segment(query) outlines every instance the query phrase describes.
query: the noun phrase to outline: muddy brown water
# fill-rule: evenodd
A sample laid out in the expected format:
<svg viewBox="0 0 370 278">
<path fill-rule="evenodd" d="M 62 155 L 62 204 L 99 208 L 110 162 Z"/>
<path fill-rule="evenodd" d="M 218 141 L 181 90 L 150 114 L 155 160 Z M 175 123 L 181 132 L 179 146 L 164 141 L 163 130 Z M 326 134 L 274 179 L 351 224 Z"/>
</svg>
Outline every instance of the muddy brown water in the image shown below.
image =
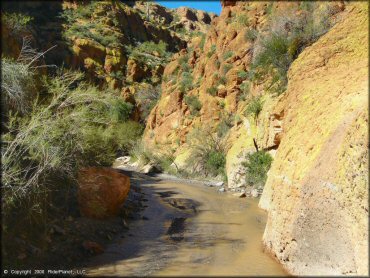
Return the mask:
<svg viewBox="0 0 370 278">
<path fill-rule="evenodd" d="M 142 219 L 132 223 L 128 232 L 122 237 L 106 248 L 104 253 L 93 258 L 88 264 L 87 273 L 92 276 L 152 276 L 226 275 L 230 276 L 241 275 L 287 275 L 276 261 L 263 251 L 261 240 L 266 222 L 266 213 L 258 208 L 258 199 L 238 198 L 230 194 L 217 192 L 216 188 L 212 188 L 201 184 L 188 184 L 167 180 L 157 181 L 153 180 L 149 181 L 142 180 L 142 187 L 148 199 L 146 203 L 147 207 L 142 214 Z"/>
</svg>

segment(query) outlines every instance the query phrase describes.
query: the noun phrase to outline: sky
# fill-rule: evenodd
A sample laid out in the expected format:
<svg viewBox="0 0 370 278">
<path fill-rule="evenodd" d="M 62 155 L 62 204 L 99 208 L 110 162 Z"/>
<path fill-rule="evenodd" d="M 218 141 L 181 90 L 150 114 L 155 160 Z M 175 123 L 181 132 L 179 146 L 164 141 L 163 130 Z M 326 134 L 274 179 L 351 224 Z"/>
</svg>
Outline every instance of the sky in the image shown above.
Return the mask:
<svg viewBox="0 0 370 278">
<path fill-rule="evenodd" d="M 220 14 L 221 10 L 221 4 L 219 0 L 205 1 L 167 1 L 157 0 L 156 2 L 160 3 L 159 4 L 168 8 L 177 8 L 183 6 L 197 9 L 202 10 L 208 12 L 212 12 L 218 15 Z"/>
</svg>

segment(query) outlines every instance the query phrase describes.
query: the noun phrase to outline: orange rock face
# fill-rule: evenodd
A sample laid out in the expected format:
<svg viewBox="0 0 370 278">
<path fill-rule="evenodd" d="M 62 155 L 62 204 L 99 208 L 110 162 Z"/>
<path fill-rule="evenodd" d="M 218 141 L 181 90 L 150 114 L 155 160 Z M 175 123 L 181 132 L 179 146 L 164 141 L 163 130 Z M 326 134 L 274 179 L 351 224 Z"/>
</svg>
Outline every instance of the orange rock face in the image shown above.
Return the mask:
<svg viewBox="0 0 370 278">
<path fill-rule="evenodd" d="M 87 217 L 96 218 L 104 218 L 117 215 L 121 206 L 125 200 L 130 190 L 130 178 L 110 168 L 90 167 L 80 170 L 78 177 L 78 201 L 81 214 Z"/>
</svg>

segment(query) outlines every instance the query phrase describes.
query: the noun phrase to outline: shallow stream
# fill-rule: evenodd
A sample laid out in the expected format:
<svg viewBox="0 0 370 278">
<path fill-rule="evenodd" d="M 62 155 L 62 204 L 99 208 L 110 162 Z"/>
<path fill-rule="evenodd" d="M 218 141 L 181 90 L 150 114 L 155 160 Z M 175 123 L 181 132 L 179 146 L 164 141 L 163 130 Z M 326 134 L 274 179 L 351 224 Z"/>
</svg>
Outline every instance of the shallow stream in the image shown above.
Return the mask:
<svg viewBox="0 0 370 278">
<path fill-rule="evenodd" d="M 95 276 L 105 275 L 130 276 L 141 276 L 154 275 L 167 276 L 182 275 L 186 276 L 193 275 L 287 275 L 276 261 L 263 251 L 261 240 L 266 221 L 266 213 L 258 208 L 258 199 L 239 198 L 227 193 L 220 193 L 214 188 L 199 184 L 186 184 L 174 181 L 158 180 L 138 180 L 146 194 L 147 202 L 144 203 L 148 206 L 144 211 L 142 219 L 133 222 L 125 236 L 118 239 L 106 249 L 104 253 L 93 258 L 89 263 L 88 274 Z"/>
</svg>

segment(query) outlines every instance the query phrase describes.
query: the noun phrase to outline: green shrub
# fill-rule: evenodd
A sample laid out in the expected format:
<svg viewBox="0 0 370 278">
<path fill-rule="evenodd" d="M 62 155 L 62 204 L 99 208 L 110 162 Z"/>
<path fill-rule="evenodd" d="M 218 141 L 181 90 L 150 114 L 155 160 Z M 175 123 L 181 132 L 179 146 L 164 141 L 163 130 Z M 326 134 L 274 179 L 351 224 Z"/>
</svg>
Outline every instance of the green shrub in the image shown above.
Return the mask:
<svg viewBox="0 0 370 278">
<path fill-rule="evenodd" d="M 292 62 L 303 50 L 306 46 L 310 45 L 314 42 L 321 36 L 327 32 L 331 26 L 330 16 L 333 12 L 330 8 L 330 3 L 325 4 L 326 9 L 321 9 L 319 3 L 302 3 L 301 6 L 306 12 L 300 15 L 296 13 L 275 15 L 272 19 L 272 33 L 261 38 L 259 46 L 261 49 L 253 59 L 252 65 L 254 81 L 258 81 L 265 80 L 267 76 L 271 79 L 266 89 L 272 93 L 279 95 L 286 90 L 287 82 L 287 72 Z"/>
<path fill-rule="evenodd" d="M 222 117 L 222 118 L 220 122 L 217 126 L 217 135 L 222 138 L 223 137 L 225 136 L 233 125 L 233 121 L 231 116 L 227 117 Z"/>
<path fill-rule="evenodd" d="M 32 17 L 24 14 L 16 13 L 2 13 L 1 16 L 1 21 L 3 25 L 7 27 L 10 31 L 11 33 L 16 34 L 17 34 L 26 30 L 28 26 L 33 19 Z"/>
<path fill-rule="evenodd" d="M 198 115 L 200 110 L 201 110 L 202 106 L 202 105 L 197 96 L 185 96 L 185 102 L 189 108 L 192 115 Z"/>
<path fill-rule="evenodd" d="M 156 52 L 158 53 L 160 57 L 165 57 L 169 54 L 168 53 L 167 51 L 168 47 L 167 43 L 166 43 L 161 40 L 160 39 L 159 43 L 156 43 L 152 41 L 146 41 L 142 43 L 137 46 L 136 50 L 144 53 L 148 53 L 150 54 L 154 52 Z"/>
<path fill-rule="evenodd" d="M 258 34 L 257 30 L 253 29 L 249 29 L 245 31 L 245 36 L 244 34 L 245 41 L 250 41 L 252 42 L 256 40 Z"/>
<path fill-rule="evenodd" d="M 208 59 L 209 58 L 215 53 L 216 49 L 216 45 L 212 45 L 210 50 L 207 54 Z"/>
<path fill-rule="evenodd" d="M 249 19 L 247 15 L 248 14 L 242 14 L 238 15 L 235 19 L 235 23 L 236 22 L 239 28 L 247 27 L 249 24 Z"/>
<path fill-rule="evenodd" d="M 247 185 L 252 186 L 264 186 L 267 178 L 267 173 L 270 168 L 273 159 L 270 154 L 264 151 L 260 151 L 256 152 L 247 154 L 246 161 L 241 164 L 245 167 L 246 181 Z"/>
<path fill-rule="evenodd" d="M 218 59 L 217 61 L 216 59 L 215 64 L 218 70 L 220 67 L 221 63 Z"/>
<path fill-rule="evenodd" d="M 206 92 L 211 95 L 214 96 L 218 95 L 217 94 L 217 90 L 218 91 L 216 87 L 215 86 L 211 86 L 213 87 L 207 88 Z"/>
<path fill-rule="evenodd" d="M 180 65 L 186 63 L 187 65 L 189 58 L 189 54 L 186 54 L 184 55 L 180 57 L 179 56 L 178 62 Z"/>
<path fill-rule="evenodd" d="M 239 78 L 244 80 L 245 79 L 248 77 L 248 73 L 246 71 L 242 70 L 238 71 L 237 75 Z"/>
<path fill-rule="evenodd" d="M 225 85 L 227 82 L 227 78 L 224 76 L 219 77 L 219 81 L 218 79 L 219 84 Z"/>
<path fill-rule="evenodd" d="M 225 163 L 226 161 L 225 156 L 227 147 L 226 146 L 224 138 L 218 136 L 217 133 L 212 132 L 209 127 L 204 127 L 200 129 L 198 128 L 193 129 L 187 136 L 187 144 L 189 145 L 190 155 L 186 162 L 186 167 L 188 170 L 188 172 L 192 172 L 200 175 L 207 176 L 222 176 L 225 181 L 227 179 L 225 171 Z"/>
<path fill-rule="evenodd" d="M 114 146 L 116 151 L 120 151 L 121 153 L 128 154 L 129 152 L 133 147 L 135 143 L 141 136 L 143 132 L 144 128 L 145 127 L 137 122 L 131 121 L 127 121 L 125 122 L 121 122 L 111 126 L 112 130 L 112 135 L 116 142 Z"/>
<path fill-rule="evenodd" d="M 232 64 L 226 63 L 223 65 L 222 74 L 224 75 L 232 68 Z"/>
<path fill-rule="evenodd" d="M 255 72 L 254 77 L 255 80 L 261 80 L 265 78 L 269 75 L 272 77 L 268 90 L 275 93 L 280 94 L 285 90 L 287 82 L 287 72 L 289 67 L 293 60 L 293 55 L 289 52 L 290 42 L 288 38 L 284 36 L 282 36 L 275 34 L 273 34 L 263 42 L 263 50 L 255 59 L 251 67 L 253 72 Z"/>
<path fill-rule="evenodd" d="M 63 32 L 63 37 L 69 41 L 73 41 L 73 37 L 91 39 L 99 43 L 104 46 L 109 47 L 121 47 L 121 35 L 118 30 L 107 25 L 102 22 L 102 18 L 107 16 L 109 17 L 108 13 L 106 13 L 94 18 L 93 17 L 99 5 L 103 5 L 103 3 L 94 1 L 87 4 L 81 5 L 76 9 L 64 9 L 60 17 L 64 19 L 67 23 Z"/>
<path fill-rule="evenodd" d="M 139 165 L 143 166 L 147 164 L 152 161 L 153 154 L 152 153 L 146 146 L 142 140 L 140 139 L 134 143 L 132 147 L 129 151 L 131 158 L 139 163 Z"/>
<path fill-rule="evenodd" d="M 183 93 L 187 92 L 187 91 L 192 89 L 193 87 L 193 77 L 191 73 L 187 72 L 183 72 L 181 76 L 180 87 L 180 91 Z"/>
<path fill-rule="evenodd" d="M 246 110 L 246 115 L 253 115 L 255 119 L 256 121 L 259 115 L 262 110 L 263 106 L 263 102 L 261 98 L 262 97 L 254 97 L 249 103 Z"/>
<path fill-rule="evenodd" d="M 6 112 L 7 106 L 19 112 L 25 112 L 29 109 L 30 103 L 31 98 L 35 89 L 34 81 L 35 77 L 35 70 L 27 63 L 23 63 L 11 60 L 4 57 L 1 60 L 1 69 L 2 67 L 1 76 L 1 91 L 2 111 Z"/>
<path fill-rule="evenodd" d="M 223 59 L 226 60 L 229 58 L 233 57 L 234 56 L 234 52 L 232 51 L 228 51 L 223 54 Z"/>
<path fill-rule="evenodd" d="M 133 106 L 131 103 L 127 103 L 118 99 L 119 100 L 114 101 L 112 104 L 110 109 L 111 119 L 116 122 L 129 120 L 128 119 L 132 111 Z"/>
<path fill-rule="evenodd" d="M 250 92 L 250 83 L 245 81 L 244 82 L 240 84 L 241 95 L 240 93 L 239 98 L 239 100 L 245 101 L 247 98 Z"/>
<path fill-rule="evenodd" d="M 211 151 L 211 152 L 207 154 L 205 166 L 207 172 L 211 174 L 213 176 L 224 175 L 225 170 L 226 158 L 224 153 L 219 151 Z"/>
<path fill-rule="evenodd" d="M 44 86 L 46 93 L 41 102 L 36 97 L 31 105 L 32 109 L 27 116 L 21 116 L 13 113 L 10 108 L 9 120 L 6 131 L 2 136 L 7 139 L 3 142 L 2 151 L 2 168 L 5 202 L 4 206 L 7 211 L 18 204 L 37 189 L 45 190 L 46 180 L 51 180 L 58 172 L 57 176 L 74 178 L 76 172 L 80 167 L 92 165 L 110 165 L 114 158 L 119 148 L 128 148 L 128 144 L 116 135 L 124 128 L 123 133 L 131 134 L 125 139 L 134 137 L 142 131 L 133 132 L 133 125 L 127 126 L 120 124 L 128 118 L 129 106 L 122 103 L 113 92 L 107 91 L 103 94 L 96 88 L 82 82 L 77 83 L 82 74 L 68 73 L 60 76 L 45 79 Z"/>
</svg>

